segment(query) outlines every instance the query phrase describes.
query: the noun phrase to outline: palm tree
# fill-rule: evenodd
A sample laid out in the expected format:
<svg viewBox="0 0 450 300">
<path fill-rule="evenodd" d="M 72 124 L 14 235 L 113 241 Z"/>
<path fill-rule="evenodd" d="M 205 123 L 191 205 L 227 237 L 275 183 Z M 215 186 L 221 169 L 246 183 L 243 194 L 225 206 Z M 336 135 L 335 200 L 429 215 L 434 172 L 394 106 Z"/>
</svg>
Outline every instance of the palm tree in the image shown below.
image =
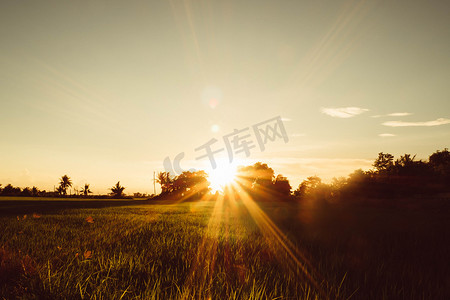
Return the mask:
<svg viewBox="0 0 450 300">
<path fill-rule="evenodd" d="M 85 187 L 81 190 L 81 194 L 82 192 L 84 196 L 87 197 L 89 193 L 93 193 L 92 192 L 89 188 L 90 185 L 86 183 L 84 186 Z"/>
<path fill-rule="evenodd" d="M 123 190 L 126 188 L 120 185 L 120 181 L 118 181 L 115 186 L 114 185 L 111 189 L 112 193 L 115 197 L 119 197 L 119 198 L 123 196 Z"/>
<path fill-rule="evenodd" d="M 70 178 L 66 175 L 65 175 L 61 177 L 59 185 L 58 191 L 65 196 L 66 194 L 67 196 L 67 188 L 72 186 L 72 182 Z"/>
<path fill-rule="evenodd" d="M 56 189 L 56 190 L 59 195 L 63 195 L 65 191 L 63 189 L 61 185 Z"/>
</svg>

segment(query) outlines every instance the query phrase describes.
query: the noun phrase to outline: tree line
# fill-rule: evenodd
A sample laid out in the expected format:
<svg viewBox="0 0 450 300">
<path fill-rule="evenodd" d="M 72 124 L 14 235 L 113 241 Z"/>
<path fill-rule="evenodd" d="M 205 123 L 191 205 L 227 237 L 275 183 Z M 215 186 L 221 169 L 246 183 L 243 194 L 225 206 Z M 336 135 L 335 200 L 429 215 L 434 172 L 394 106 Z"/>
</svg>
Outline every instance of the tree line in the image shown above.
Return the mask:
<svg viewBox="0 0 450 300">
<path fill-rule="evenodd" d="M 428 160 L 417 160 L 415 155 L 405 154 L 396 159 L 392 154 L 380 152 L 372 164 L 373 168 L 367 171 L 359 169 L 345 177 L 335 178 L 329 183 L 324 183 L 319 176 L 311 176 L 302 181 L 297 188 L 293 191 L 288 179 L 281 174 L 275 175 L 274 170 L 264 163 L 258 162 L 253 165 L 238 167 L 236 175 L 237 179 L 233 188 L 225 191 L 227 193 L 238 192 L 242 189 L 256 199 L 303 200 L 301 199 L 333 200 L 371 198 L 377 199 L 416 196 L 434 196 L 450 192 L 450 153 L 446 147 L 443 151 L 438 150 L 429 156 Z M 187 171 L 176 177 L 167 172 L 159 172 L 157 181 L 161 186 L 161 196 L 172 196 L 181 194 L 186 197 L 201 196 L 210 191 L 206 173 L 202 171 L 192 172 Z"/>
<path fill-rule="evenodd" d="M 319 176 L 311 176 L 301 182 L 294 191 L 288 179 L 281 174 L 275 175 L 274 170 L 264 163 L 258 162 L 253 165 L 238 167 L 236 174 L 236 182 L 232 189 L 226 189 L 224 193 L 238 193 L 243 190 L 256 199 L 300 200 L 307 199 L 327 200 L 365 198 L 390 198 L 423 195 L 430 196 L 450 192 L 450 153 L 446 147 L 443 151 L 439 150 L 430 155 L 427 161 L 416 159 L 415 155 L 405 154 L 396 159 L 392 154 L 380 152 L 373 164 L 373 169 L 366 171 L 360 169 L 355 171 L 346 177 L 334 178 L 330 184 L 324 183 Z M 158 172 L 157 181 L 161 186 L 161 193 L 159 197 L 173 197 L 196 198 L 201 197 L 211 192 L 208 174 L 202 171 L 186 171 L 177 176 L 171 174 L 167 172 Z M 4 187 L 0 186 L 0 196 L 28 196 L 67 197 L 67 190 L 73 185 L 70 176 L 65 175 L 60 178 L 58 188 L 53 192 L 41 191 L 36 187 L 20 189 L 9 184 Z M 110 196 L 117 198 L 123 198 L 125 188 L 119 182 L 110 188 Z M 78 191 L 74 196 L 91 197 L 90 185 L 86 183 L 79 193 Z"/>
<path fill-rule="evenodd" d="M 13 185 L 9 184 L 4 187 L 0 183 L 0 196 L 11 196 L 34 197 L 68 197 L 67 190 L 73 186 L 73 183 L 71 179 L 68 175 L 63 175 L 60 179 L 58 186 L 55 191 L 51 191 L 41 190 L 35 186 L 31 187 L 33 188 L 26 187 L 22 189 L 19 187 L 14 187 Z M 79 192 L 77 189 L 74 194 L 69 196 L 77 197 L 94 198 L 104 198 L 108 195 L 105 195 L 91 196 L 92 192 L 90 188 L 90 184 L 85 183 Z M 122 186 L 119 180 L 114 186 L 110 188 L 111 194 L 110 192 L 109 196 L 116 198 L 123 198 L 125 197 L 124 193 L 125 187 Z"/>
<path fill-rule="evenodd" d="M 372 164 L 373 168 L 367 171 L 359 169 L 350 174 L 346 177 L 334 178 L 330 184 L 323 183 L 321 179 L 316 176 L 312 176 L 303 181 L 293 193 L 294 197 L 299 199 L 334 200 L 348 201 L 366 199 L 375 199 L 379 200 L 396 198 L 411 199 L 414 197 L 435 197 L 441 195 L 448 195 L 450 191 L 450 153 L 446 147 L 443 151 L 439 150 L 430 155 L 427 161 L 423 160 L 417 160 L 415 155 L 405 154 L 396 159 L 392 154 L 388 153 L 380 152 Z"/>
<path fill-rule="evenodd" d="M 287 178 L 280 174 L 276 176 L 274 170 L 264 163 L 258 162 L 250 166 L 238 166 L 236 183 L 239 184 L 239 187 L 235 186 L 232 188 L 244 189 L 247 191 L 260 191 L 266 194 L 276 195 L 283 197 L 290 195 L 291 187 Z M 186 171 L 177 176 L 173 176 L 168 172 L 158 172 L 157 181 L 161 186 L 161 196 L 199 197 L 211 192 L 210 185 L 207 173 L 203 171 Z M 226 191 L 224 192 L 231 192 L 231 190 Z"/>
</svg>

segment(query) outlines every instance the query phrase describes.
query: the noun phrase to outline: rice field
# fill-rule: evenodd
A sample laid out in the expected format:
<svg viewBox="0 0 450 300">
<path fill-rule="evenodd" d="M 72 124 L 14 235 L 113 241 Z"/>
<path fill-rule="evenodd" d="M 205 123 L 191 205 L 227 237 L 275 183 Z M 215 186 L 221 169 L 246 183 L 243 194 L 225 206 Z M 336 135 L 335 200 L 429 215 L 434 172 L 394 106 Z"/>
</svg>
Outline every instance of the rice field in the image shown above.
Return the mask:
<svg viewBox="0 0 450 300">
<path fill-rule="evenodd" d="M 450 225 L 448 210 L 332 206 L 323 204 L 274 202 L 257 203 L 248 198 L 241 199 L 218 197 L 208 201 L 185 202 L 169 201 L 93 201 L 84 199 L 52 201 L 37 199 L 0 199 L 0 299 L 450 299 L 449 233 Z"/>
</svg>

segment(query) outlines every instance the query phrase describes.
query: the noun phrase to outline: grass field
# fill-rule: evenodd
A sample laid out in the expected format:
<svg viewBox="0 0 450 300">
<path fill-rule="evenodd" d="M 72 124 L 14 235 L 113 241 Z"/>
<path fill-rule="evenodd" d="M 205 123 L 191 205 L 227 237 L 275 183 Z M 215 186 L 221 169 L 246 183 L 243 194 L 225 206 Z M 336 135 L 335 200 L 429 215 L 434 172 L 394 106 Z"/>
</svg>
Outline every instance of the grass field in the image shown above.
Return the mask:
<svg viewBox="0 0 450 300">
<path fill-rule="evenodd" d="M 450 223 L 448 210 L 351 207 L 270 202 L 256 203 L 249 199 L 226 199 L 220 197 L 212 201 L 187 202 L 111 201 L 69 200 L 49 201 L 30 199 L 0 199 L 0 296 L 7 299 L 237 299 L 450 299 L 449 235 Z"/>
</svg>

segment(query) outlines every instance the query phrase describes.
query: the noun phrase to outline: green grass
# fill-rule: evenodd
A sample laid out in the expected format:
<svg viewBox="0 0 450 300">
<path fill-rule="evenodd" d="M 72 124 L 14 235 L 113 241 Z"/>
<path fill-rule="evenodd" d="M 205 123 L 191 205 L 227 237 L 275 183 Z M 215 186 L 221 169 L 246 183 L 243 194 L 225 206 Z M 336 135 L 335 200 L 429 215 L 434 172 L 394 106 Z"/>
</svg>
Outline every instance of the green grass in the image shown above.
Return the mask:
<svg viewBox="0 0 450 300">
<path fill-rule="evenodd" d="M 3 298 L 50 299 L 329 299 L 448 299 L 450 286 L 449 263 L 448 211 L 329 207 L 276 203 L 266 203 L 254 206 L 227 201 L 191 202 L 176 204 L 104 201 L 91 207 L 87 201 L 67 201 L 60 202 L 40 201 L 32 205 L 27 201 L 0 201 L 0 294 Z M 88 217 L 92 217 L 93 223 L 88 222 Z"/>
</svg>

